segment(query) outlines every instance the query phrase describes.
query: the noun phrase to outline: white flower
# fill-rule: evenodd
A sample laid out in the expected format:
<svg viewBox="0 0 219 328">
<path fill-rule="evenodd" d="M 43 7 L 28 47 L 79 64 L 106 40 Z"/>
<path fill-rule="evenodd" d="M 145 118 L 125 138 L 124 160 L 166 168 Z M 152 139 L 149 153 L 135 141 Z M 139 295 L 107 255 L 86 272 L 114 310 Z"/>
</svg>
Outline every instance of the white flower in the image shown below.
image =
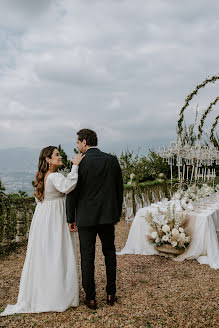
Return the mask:
<svg viewBox="0 0 219 328">
<path fill-rule="evenodd" d="M 160 242 L 160 238 L 158 236 L 155 240 L 155 243 L 159 244 L 158 243 Z"/>
<path fill-rule="evenodd" d="M 174 248 L 175 247 L 177 246 L 177 241 L 172 241 L 171 244 Z"/>
<path fill-rule="evenodd" d="M 188 204 L 190 200 L 190 198 L 191 197 L 187 196 L 182 200 L 184 200 L 186 204 Z"/>
<path fill-rule="evenodd" d="M 135 176 L 135 174 L 133 173 L 130 174 L 130 178 L 132 181 Z"/>
<path fill-rule="evenodd" d="M 172 231 L 172 235 L 174 236 L 178 236 L 179 234 L 179 230 L 175 228 L 173 228 Z"/>
<path fill-rule="evenodd" d="M 181 191 L 179 191 L 175 193 L 173 197 L 175 199 L 180 199 L 178 200 L 182 199 L 183 195 L 183 192 Z"/>
<path fill-rule="evenodd" d="M 165 224 L 167 225 L 165 225 L 162 227 L 162 231 L 165 232 L 165 233 L 170 231 L 170 229 L 169 225 Z"/>
<path fill-rule="evenodd" d="M 163 241 L 167 242 L 169 240 L 168 236 L 164 235 L 162 238 Z"/>
<path fill-rule="evenodd" d="M 179 232 L 182 233 L 184 232 L 184 229 L 181 227 L 179 227 Z"/>
<path fill-rule="evenodd" d="M 197 196 L 196 195 L 192 195 L 192 199 L 194 202 L 197 198 Z"/>
<path fill-rule="evenodd" d="M 128 181 L 127 184 L 130 185 L 132 184 L 131 181 Z"/>
<path fill-rule="evenodd" d="M 186 238 L 185 233 L 180 233 L 178 239 L 178 241 L 184 244 L 186 239 L 184 238 Z"/>
<path fill-rule="evenodd" d="M 157 232 L 155 231 L 154 230 L 151 234 L 151 237 L 154 239 L 156 239 L 158 236 Z"/>
</svg>

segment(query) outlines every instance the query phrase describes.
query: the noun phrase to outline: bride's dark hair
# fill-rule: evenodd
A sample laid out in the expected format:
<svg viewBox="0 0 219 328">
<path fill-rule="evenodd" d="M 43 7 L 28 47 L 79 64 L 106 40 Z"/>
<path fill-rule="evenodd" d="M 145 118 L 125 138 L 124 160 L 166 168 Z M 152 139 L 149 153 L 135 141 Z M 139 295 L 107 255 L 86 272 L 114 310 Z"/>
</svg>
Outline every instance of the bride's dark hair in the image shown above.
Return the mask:
<svg viewBox="0 0 219 328">
<path fill-rule="evenodd" d="M 47 172 L 49 168 L 49 163 L 47 163 L 46 158 L 51 158 L 51 157 L 55 148 L 56 149 L 58 148 L 54 146 L 49 146 L 47 147 L 42 149 L 39 157 L 38 168 L 38 172 L 37 170 L 36 177 L 34 183 L 35 190 L 34 193 L 35 197 L 40 201 L 43 201 L 44 197 L 44 179 Z"/>
</svg>

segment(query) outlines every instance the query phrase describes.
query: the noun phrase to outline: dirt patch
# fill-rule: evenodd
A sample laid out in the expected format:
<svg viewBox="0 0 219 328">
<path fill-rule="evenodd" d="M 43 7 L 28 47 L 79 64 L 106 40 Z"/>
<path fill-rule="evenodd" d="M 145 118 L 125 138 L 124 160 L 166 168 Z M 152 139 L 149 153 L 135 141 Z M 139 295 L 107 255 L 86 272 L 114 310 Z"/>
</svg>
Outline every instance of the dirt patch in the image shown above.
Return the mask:
<svg viewBox="0 0 219 328">
<path fill-rule="evenodd" d="M 81 275 L 80 279 L 80 306 L 76 309 L 71 308 L 63 313 L 54 312 L 35 314 L 18 314 L 6 317 L 0 317 L 0 328 L 37 327 L 49 328 L 86 327 L 143 327 L 184 327 L 217 327 L 219 320 L 219 270 L 215 270 L 206 265 L 201 265 L 196 261 L 185 261 L 180 263 L 158 256 L 130 255 L 117 256 L 117 293 L 120 301 L 113 307 L 107 306 L 105 302 L 105 267 L 99 239 L 97 243 L 96 264 L 96 278 L 98 307 L 97 311 L 92 311 L 83 306 L 84 294 L 81 285 Z M 0 308 L 2 312 L 6 305 L 16 303 L 20 277 L 26 252 L 26 247 L 21 247 L 9 255 L 0 258 Z M 128 229 L 124 221 L 116 225 L 116 247 L 118 251 L 124 247 L 128 234 Z"/>
</svg>

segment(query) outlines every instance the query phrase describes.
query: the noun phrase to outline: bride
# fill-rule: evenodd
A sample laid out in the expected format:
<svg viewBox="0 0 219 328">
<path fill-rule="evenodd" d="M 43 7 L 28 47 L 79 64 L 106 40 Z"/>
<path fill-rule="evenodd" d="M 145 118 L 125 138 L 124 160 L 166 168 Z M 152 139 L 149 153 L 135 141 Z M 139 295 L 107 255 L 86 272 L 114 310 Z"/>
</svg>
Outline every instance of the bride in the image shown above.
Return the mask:
<svg viewBox="0 0 219 328">
<path fill-rule="evenodd" d="M 35 183 L 35 195 L 37 204 L 30 228 L 29 237 L 26 256 L 21 277 L 18 297 L 16 305 L 8 305 L 1 316 L 17 313 L 34 313 L 52 311 L 62 312 L 71 307 L 77 307 L 79 303 L 79 296 L 76 239 L 75 233 L 69 231 L 66 218 L 65 195 L 74 189 L 77 183 L 78 175 L 78 166 L 84 156 L 80 154 L 75 156 L 72 161 L 73 165 L 71 171 L 66 178 L 60 173 L 56 173 L 55 170 L 62 165 L 62 159 L 57 148 L 50 146 L 43 149 L 40 154 L 38 168 Z"/>
</svg>

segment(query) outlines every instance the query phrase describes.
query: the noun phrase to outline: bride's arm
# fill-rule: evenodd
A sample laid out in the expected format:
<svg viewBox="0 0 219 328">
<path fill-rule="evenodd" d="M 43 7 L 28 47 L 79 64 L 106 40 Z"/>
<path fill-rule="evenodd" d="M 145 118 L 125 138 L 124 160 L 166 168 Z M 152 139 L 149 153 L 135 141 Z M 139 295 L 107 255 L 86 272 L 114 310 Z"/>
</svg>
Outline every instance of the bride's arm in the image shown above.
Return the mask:
<svg viewBox="0 0 219 328">
<path fill-rule="evenodd" d="M 75 187 L 77 183 L 78 179 L 78 165 L 73 165 L 70 173 L 69 173 L 66 178 L 63 174 L 59 173 L 57 173 L 51 174 L 51 179 L 53 184 L 57 190 L 63 193 L 67 194 L 72 191 Z"/>
</svg>

